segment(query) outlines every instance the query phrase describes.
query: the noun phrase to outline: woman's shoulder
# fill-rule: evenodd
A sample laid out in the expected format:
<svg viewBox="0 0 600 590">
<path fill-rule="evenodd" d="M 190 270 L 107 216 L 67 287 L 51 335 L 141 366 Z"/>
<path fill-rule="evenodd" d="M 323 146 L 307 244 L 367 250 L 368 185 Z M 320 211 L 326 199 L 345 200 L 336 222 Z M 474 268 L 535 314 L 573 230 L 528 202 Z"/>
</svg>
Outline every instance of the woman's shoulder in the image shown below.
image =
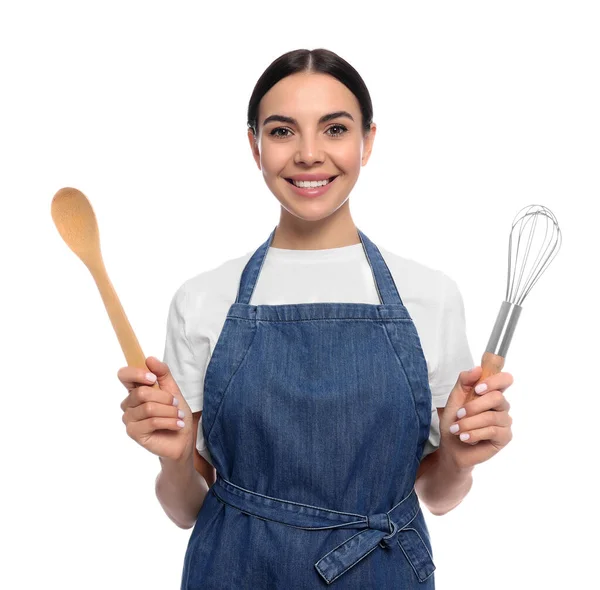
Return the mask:
<svg viewBox="0 0 600 590">
<path fill-rule="evenodd" d="M 248 252 L 240 256 L 228 259 L 215 266 L 199 272 L 183 281 L 176 290 L 173 299 L 179 302 L 180 307 L 185 309 L 190 313 L 198 313 L 210 310 L 211 314 L 218 311 L 221 307 L 228 308 L 236 296 L 239 283 L 239 279 L 245 265 L 251 257 L 252 252 Z"/>
<path fill-rule="evenodd" d="M 440 269 L 425 264 L 413 259 L 399 255 L 382 247 L 378 247 L 391 273 L 402 298 L 434 305 L 442 299 L 447 291 L 453 288 L 453 279 Z"/>
</svg>

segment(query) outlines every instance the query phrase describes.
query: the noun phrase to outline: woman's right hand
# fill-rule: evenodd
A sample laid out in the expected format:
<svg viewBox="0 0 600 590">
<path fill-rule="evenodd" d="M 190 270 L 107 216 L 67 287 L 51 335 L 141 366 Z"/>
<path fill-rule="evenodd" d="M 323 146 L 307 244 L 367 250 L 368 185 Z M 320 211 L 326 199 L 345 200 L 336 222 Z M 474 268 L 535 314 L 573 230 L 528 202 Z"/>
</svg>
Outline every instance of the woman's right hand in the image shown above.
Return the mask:
<svg viewBox="0 0 600 590">
<path fill-rule="evenodd" d="M 148 370 L 141 368 L 125 366 L 119 369 L 117 376 L 129 393 L 122 402 L 123 420 L 128 435 L 146 449 L 160 457 L 181 461 L 193 461 L 194 441 L 192 412 L 174 379 L 167 365 L 154 357 L 146 357 L 146 364 L 151 373 L 157 376 L 159 387 L 152 387 L 153 383 L 146 378 Z M 184 421 L 184 427 L 177 425 L 178 421 Z M 178 411 L 182 411 L 184 416 L 180 419 Z M 173 404 L 177 399 L 177 405 Z"/>
</svg>

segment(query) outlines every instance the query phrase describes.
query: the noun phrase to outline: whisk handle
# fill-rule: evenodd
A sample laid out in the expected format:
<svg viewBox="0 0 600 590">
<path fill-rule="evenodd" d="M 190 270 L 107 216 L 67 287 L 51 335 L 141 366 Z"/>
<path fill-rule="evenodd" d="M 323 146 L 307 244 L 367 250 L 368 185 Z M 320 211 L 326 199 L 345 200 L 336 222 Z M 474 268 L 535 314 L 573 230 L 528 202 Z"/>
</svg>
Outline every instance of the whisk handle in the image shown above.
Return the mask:
<svg viewBox="0 0 600 590">
<path fill-rule="evenodd" d="M 485 351 L 481 359 L 482 373 L 481 377 L 475 385 L 475 386 L 483 381 L 488 377 L 502 371 L 505 361 L 504 357 Z M 473 391 L 467 395 L 466 403 L 479 396 Z"/>
<path fill-rule="evenodd" d="M 481 377 L 475 386 L 491 375 L 501 372 L 504 366 L 506 356 L 517 324 L 522 310 L 521 306 L 515 303 L 507 301 L 503 301 L 497 316 L 496 321 L 481 361 L 481 365 L 483 370 Z M 472 391 L 468 396 L 465 403 L 479 396 Z"/>
</svg>

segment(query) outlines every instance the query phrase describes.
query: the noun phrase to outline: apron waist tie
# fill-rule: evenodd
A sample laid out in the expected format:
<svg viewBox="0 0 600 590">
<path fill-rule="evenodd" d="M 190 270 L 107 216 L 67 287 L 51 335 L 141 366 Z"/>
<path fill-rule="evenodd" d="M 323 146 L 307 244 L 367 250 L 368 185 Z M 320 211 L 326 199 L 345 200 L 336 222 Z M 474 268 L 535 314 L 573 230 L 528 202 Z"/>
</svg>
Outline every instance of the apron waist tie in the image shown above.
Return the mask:
<svg viewBox="0 0 600 590">
<path fill-rule="evenodd" d="M 417 530 L 408 526 L 418 514 L 421 507 L 414 487 L 408 495 L 387 512 L 370 515 L 362 515 L 331 510 L 258 494 L 234 484 L 217 473 L 217 478 L 211 489 L 219 499 L 247 514 L 306 530 L 320 530 L 338 528 L 362 529 L 322 557 L 314 564 L 318 572 L 329 585 L 379 546 L 390 549 L 395 539 L 398 543 L 421 581 L 427 578 L 435 569 L 432 559 Z"/>
</svg>

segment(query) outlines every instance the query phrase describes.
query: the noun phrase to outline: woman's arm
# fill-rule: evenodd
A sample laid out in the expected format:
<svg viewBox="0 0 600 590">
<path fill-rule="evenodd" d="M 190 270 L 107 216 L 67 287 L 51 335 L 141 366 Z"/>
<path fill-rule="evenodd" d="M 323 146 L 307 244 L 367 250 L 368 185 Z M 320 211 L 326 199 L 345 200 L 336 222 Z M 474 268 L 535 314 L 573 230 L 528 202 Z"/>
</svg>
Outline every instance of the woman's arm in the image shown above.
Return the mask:
<svg viewBox="0 0 600 590">
<path fill-rule="evenodd" d="M 415 484 L 415 489 L 419 498 L 427 507 L 432 514 L 439 516 L 445 514 L 458 506 L 470 490 L 473 482 L 472 473 L 473 467 L 462 469 L 457 468 L 446 456 L 442 447 L 426 456 L 422 461 L 417 472 L 417 478 Z M 444 408 L 437 408 L 438 416 L 442 417 Z"/>
<path fill-rule="evenodd" d="M 194 434 L 193 459 L 189 458 L 181 462 L 160 457 L 161 469 L 156 479 L 155 488 L 156 495 L 164 511 L 174 523 L 181 528 L 188 529 L 194 526 L 199 512 L 208 491 L 209 485 L 206 480 L 197 469 L 197 460 L 196 456 L 208 466 L 208 470 L 200 461 L 200 466 L 211 480 L 210 486 L 214 481 L 214 468 L 196 451 L 197 427 L 201 412 L 193 413 L 194 425 L 193 430 Z"/>
<path fill-rule="evenodd" d="M 194 443 L 194 466 L 196 471 L 200 473 L 207 483 L 210 488 L 213 485 L 216 479 L 216 470 L 197 450 L 196 445 L 198 426 L 199 421 L 202 411 L 193 413 Z"/>
</svg>

